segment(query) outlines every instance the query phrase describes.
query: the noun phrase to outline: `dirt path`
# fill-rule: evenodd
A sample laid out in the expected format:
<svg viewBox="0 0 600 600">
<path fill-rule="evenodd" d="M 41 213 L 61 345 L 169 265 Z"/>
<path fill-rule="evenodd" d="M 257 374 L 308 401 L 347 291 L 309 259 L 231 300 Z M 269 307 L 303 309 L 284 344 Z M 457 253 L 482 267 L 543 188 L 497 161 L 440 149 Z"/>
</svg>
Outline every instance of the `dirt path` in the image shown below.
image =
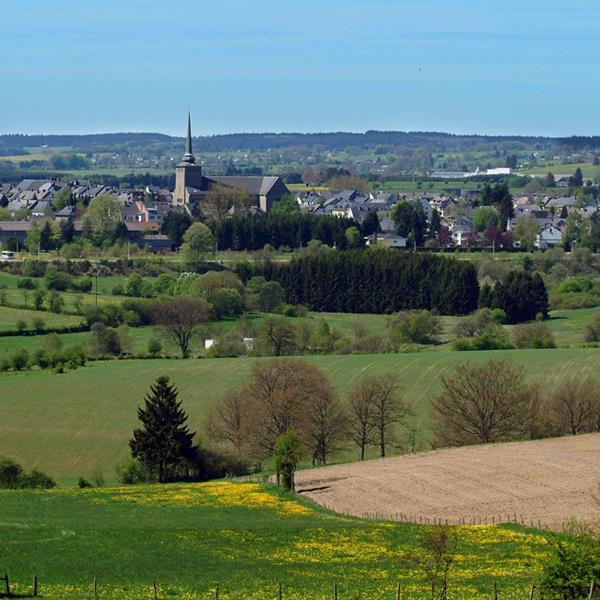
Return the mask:
<svg viewBox="0 0 600 600">
<path fill-rule="evenodd" d="M 561 528 L 567 520 L 574 517 L 590 523 L 600 523 L 600 508 L 590 494 L 600 480 L 600 433 L 582 436 L 441 450 L 423 453 L 306 470 L 297 473 L 296 484 L 300 493 L 333 510 L 358 516 L 378 515 L 414 521 L 439 519 L 450 522 L 504 522 L 515 519 L 553 529 Z"/>
</svg>

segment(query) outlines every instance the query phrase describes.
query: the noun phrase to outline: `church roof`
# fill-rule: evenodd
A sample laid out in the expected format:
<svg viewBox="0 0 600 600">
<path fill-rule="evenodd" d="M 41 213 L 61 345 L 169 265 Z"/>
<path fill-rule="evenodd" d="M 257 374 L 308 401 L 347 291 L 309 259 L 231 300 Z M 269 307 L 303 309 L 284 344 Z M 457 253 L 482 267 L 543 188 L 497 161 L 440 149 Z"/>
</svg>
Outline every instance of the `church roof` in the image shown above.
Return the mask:
<svg viewBox="0 0 600 600">
<path fill-rule="evenodd" d="M 280 178 L 276 176 L 214 176 L 209 179 L 216 181 L 219 184 L 235 188 L 241 188 L 246 190 L 253 195 L 264 195 L 268 193 L 274 185 L 278 182 Z"/>
</svg>

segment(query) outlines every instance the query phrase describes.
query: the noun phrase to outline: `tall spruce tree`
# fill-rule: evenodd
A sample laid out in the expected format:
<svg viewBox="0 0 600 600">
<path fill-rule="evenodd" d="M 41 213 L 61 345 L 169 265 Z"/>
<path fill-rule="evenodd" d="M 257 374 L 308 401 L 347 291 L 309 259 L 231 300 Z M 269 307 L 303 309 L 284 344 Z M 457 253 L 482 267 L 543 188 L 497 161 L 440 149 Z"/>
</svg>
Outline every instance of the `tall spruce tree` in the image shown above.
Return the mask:
<svg viewBox="0 0 600 600">
<path fill-rule="evenodd" d="M 174 477 L 178 467 L 182 465 L 186 459 L 193 456 L 194 448 L 192 441 L 195 433 L 191 433 L 185 424 L 188 418 L 186 413 L 181 407 L 181 402 L 177 400 L 177 389 L 169 383 L 169 376 L 160 376 L 150 388 L 150 393 L 146 395 L 144 408 L 138 408 L 138 417 L 144 428 L 134 430 L 132 438 L 129 443 L 133 457 L 138 459 L 152 472 L 158 474 L 158 481 L 162 483 Z"/>
</svg>

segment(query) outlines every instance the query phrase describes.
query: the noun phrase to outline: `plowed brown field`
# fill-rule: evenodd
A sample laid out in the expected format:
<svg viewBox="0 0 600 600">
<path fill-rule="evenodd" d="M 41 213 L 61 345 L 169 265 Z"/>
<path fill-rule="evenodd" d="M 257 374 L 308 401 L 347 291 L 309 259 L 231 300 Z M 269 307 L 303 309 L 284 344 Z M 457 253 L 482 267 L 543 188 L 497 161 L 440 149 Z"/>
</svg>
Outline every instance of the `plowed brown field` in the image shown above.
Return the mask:
<svg viewBox="0 0 600 600">
<path fill-rule="evenodd" d="M 570 518 L 578 518 L 591 524 L 600 522 L 600 507 L 591 495 L 600 480 L 600 433 L 560 438 L 448 449 L 307 470 L 296 473 L 296 486 L 300 493 L 333 510 L 358 516 L 375 516 L 429 522 L 440 520 L 454 523 L 467 522 L 505 522 L 514 520 L 547 528 L 558 529 Z"/>
</svg>

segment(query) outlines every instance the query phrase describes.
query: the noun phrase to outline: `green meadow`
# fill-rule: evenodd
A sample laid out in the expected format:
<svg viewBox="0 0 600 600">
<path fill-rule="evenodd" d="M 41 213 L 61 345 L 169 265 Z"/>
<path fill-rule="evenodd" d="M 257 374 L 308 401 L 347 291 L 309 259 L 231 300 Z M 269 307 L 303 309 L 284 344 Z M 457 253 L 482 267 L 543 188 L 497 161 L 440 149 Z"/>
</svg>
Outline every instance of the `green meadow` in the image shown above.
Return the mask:
<svg viewBox="0 0 600 600">
<path fill-rule="evenodd" d="M 29 469 L 37 467 L 67 485 L 75 483 L 78 476 L 90 477 L 99 468 L 110 482 L 115 480 L 114 466 L 128 456 L 128 440 L 137 422 L 136 411 L 151 383 L 160 375 L 167 374 L 177 386 L 185 409 L 190 417 L 190 426 L 203 437 L 207 416 L 226 390 L 241 385 L 253 366 L 269 358 L 234 358 L 230 359 L 200 359 L 112 360 L 91 362 L 85 367 L 62 374 L 40 371 L 0 374 L 0 454 L 11 457 Z M 301 358 L 323 369 L 342 398 L 364 375 L 394 373 L 399 377 L 401 393 L 413 412 L 408 424 L 417 430 L 421 446 L 426 448 L 429 435 L 429 409 L 431 400 L 440 390 L 440 377 L 464 361 L 482 362 L 494 358 L 508 358 L 523 366 L 529 378 L 551 388 L 569 376 L 595 374 L 600 368 L 600 349 L 559 348 L 547 350 L 482 351 L 478 352 L 426 351 L 408 354 L 360 355 L 314 355 Z M 355 460 L 355 449 L 349 448 L 338 456 L 338 460 Z"/>
<path fill-rule="evenodd" d="M 126 600 L 153 598 L 153 581 L 157 582 L 157 597 L 187 600 L 215 598 L 216 587 L 222 600 L 264 600 L 277 598 L 280 583 L 283 599 L 331 598 L 335 581 L 340 598 L 362 598 L 372 600 L 393 600 L 399 581 L 403 598 L 428 598 L 428 582 L 416 559 L 423 558 L 419 540 L 425 526 L 357 519 L 334 514 L 290 496 L 266 484 L 219 482 L 202 484 L 183 484 L 41 491 L 0 491 L 1 569 L 10 575 L 13 594 L 30 594 L 32 575 L 37 575 L 42 598 L 81 599 L 92 597 L 92 581 L 96 578 L 99 598 Z M 532 582 L 538 579 L 547 550 L 544 534 L 516 526 L 467 526 L 454 528 L 458 539 L 455 561 L 449 576 L 449 598 L 490 598 L 496 581 L 501 598 L 523 597 Z"/>
</svg>

